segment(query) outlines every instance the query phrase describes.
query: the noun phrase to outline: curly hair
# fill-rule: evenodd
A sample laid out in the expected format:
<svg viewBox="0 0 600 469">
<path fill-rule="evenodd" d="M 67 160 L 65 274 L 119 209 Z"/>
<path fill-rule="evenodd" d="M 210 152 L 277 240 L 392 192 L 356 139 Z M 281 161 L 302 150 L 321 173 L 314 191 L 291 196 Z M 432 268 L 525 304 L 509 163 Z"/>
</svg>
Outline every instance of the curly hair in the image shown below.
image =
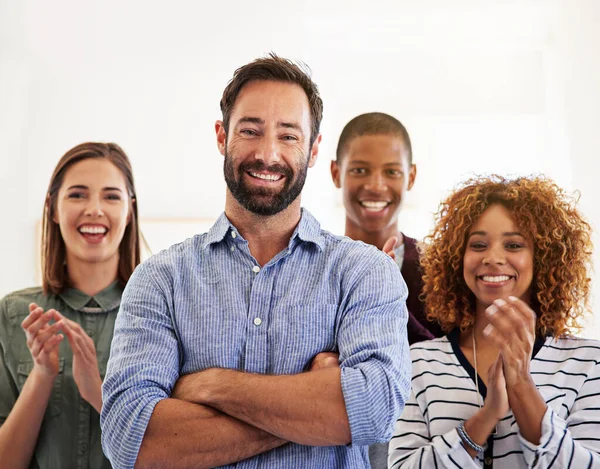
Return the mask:
<svg viewBox="0 0 600 469">
<path fill-rule="evenodd" d="M 558 337 L 581 328 L 580 320 L 589 309 L 590 272 L 592 251 L 591 228 L 575 207 L 577 201 L 549 179 L 540 176 L 509 179 L 496 175 L 486 177 L 475 177 L 461 184 L 440 206 L 435 218 L 435 228 L 421 246 L 424 287 L 422 294 L 429 320 L 437 321 L 446 333 L 458 326 L 463 332 L 473 327 L 475 298 L 465 282 L 463 274 L 463 260 L 470 229 L 482 213 L 492 204 L 501 204 L 509 210 L 515 223 L 533 247 L 534 276 L 532 283 L 532 308 L 537 313 L 536 334 Z"/>
</svg>

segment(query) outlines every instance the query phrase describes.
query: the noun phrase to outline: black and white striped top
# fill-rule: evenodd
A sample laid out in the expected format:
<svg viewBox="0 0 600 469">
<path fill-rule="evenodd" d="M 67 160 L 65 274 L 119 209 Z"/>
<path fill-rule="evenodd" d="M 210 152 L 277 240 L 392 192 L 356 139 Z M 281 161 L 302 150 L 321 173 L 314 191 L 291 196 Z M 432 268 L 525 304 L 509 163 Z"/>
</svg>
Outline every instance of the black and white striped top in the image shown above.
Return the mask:
<svg viewBox="0 0 600 469">
<path fill-rule="evenodd" d="M 600 468 L 600 342 L 581 338 L 541 339 L 536 342 L 530 368 L 531 376 L 549 407 L 542 421 L 542 434 L 539 446 L 532 445 L 522 437 L 511 411 L 498 423 L 496 435 L 489 436 L 487 451 L 473 459 L 464 448 L 456 429 L 461 420 L 467 420 L 479 410 L 474 378 L 474 370 L 458 346 L 458 330 L 445 337 L 415 344 L 410 348 L 413 370 L 411 397 L 395 427 L 394 435 L 389 445 L 388 467 L 392 469 L 425 468 L 540 468 L 571 469 Z M 485 400 L 486 387 L 479 378 L 479 392 Z"/>
</svg>

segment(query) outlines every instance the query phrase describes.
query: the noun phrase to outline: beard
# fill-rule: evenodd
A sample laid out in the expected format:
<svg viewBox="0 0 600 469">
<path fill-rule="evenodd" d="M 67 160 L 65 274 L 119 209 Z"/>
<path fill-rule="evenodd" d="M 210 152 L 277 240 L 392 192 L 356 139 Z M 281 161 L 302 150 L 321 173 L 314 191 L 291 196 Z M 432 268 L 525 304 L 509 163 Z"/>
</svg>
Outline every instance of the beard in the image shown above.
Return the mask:
<svg viewBox="0 0 600 469">
<path fill-rule="evenodd" d="M 294 172 L 290 167 L 277 164 L 268 166 L 260 160 L 240 164 L 236 170 L 232 159 L 226 149 L 224 161 L 224 174 L 227 185 L 234 198 L 247 210 L 257 215 L 266 216 L 272 216 L 287 208 L 300 194 L 305 183 L 308 167 L 308 157 L 296 167 L 294 180 Z M 256 172 L 267 171 L 284 176 L 284 186 L 280 189 L 274 189 L 263 187 L 251 187 L 245 181 L 244 176 L 249 171 Z"/>
</svg>

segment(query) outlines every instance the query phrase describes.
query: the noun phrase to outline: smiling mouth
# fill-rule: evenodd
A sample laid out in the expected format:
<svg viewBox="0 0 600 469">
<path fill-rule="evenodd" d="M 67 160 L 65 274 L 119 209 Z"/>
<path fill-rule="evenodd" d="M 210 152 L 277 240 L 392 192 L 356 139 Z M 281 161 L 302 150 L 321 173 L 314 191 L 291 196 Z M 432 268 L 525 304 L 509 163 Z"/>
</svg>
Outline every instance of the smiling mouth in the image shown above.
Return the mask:
<svg viewBox="0 0 600 469">
<path fill-rule="evenodd" d="M 270 174 L 259 173 L 251 171 L 248 171 L 247 174 L 253 178 L 258 179 L 269 182 L 276 182 L 284 178 L 284 176 L 280 174 L 276 174 L 268 173 Z"/>
<path fill-rule="evenodd" d="M 383 210 L 388 207 L 391 203 L 392 202 L 384 201 L 368 201 L 364 200 L 366 201 L 359 201 L 359 204 L 368 211 L 371 212 L 379 212 Z"/>
<path fill-rule="evenodd" d="M 95 244 L 101 243 L 109 231 L 107 227 L 100 225 L 81 225 L 77 230 L 88 243 Z"/>
<path fill-rule="evenodd" d="M 513 276 L 505 275 L 493 275 L 495 276 L 488 275 L 484 275 L 482 276 L 478 276 L 477 278 L 484 281 L 484 282 L 493 283 L 502 283 L 514 278 Z"/>
<path fill-rule="evenodd" d="M 94 226 L 84 225 L 80 227 L 79 226 L 78 230 L 81 234 L 88 235 L 102 235 L 106 234 L 108 230 L 106 227 L 102 226 Z"/>
</svg>

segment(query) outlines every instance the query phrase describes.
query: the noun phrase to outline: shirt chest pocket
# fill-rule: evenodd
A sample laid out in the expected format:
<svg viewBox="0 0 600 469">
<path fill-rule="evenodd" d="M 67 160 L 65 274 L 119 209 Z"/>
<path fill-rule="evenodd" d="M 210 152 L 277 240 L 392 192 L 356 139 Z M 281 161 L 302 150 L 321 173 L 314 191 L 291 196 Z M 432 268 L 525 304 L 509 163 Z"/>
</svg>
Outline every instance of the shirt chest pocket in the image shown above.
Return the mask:
<svg viewBox="0 0 600 469">
<path fill-rule="evenodd" d="M 60 415 L 62 411 L 63 386 L 65 365 L 65 358 L 59 358 L 59 369 L 58 374 L 54 380 L 51 395 L 46 412 L 46 418 L 54 418 Z M 23 360 L 18 362 L 17 371 L 17 382 L 20 392 L 21 392 L 26 381 L 33 369 L 34 363 L 32 360 Z"/>
<path fill-rule="evenodd" d="M 281 351 L 275 355 L 275 368 L 277 373 L 287 373 L 294 374 L 307 370 L 314 356 L 321 352 L 337 351 L 336 336 L 336 324 L 337 304 L 300 304 L 282 308 L 274 313 L 273 323 L 269 330 L 274 349 Z"/>
</svg>

